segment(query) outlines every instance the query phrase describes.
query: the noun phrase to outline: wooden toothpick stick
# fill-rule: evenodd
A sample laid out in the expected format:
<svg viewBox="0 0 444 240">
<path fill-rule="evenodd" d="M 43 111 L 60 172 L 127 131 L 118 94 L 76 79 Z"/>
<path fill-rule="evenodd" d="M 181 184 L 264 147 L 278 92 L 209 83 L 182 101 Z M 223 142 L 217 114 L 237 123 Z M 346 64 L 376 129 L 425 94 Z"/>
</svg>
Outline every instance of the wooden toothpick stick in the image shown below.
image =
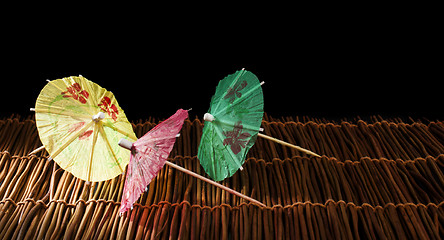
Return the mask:
<svg viewBox="0 0 444 240">
<path fill-rule="evenodd" d="M 243 198 L 247 200 L 257 204 L 263 207 L 266 207 L 266 205 L 252 198 L 238 192 L 214 181 L 204 177 L 191 171 L 177 165 L 166 160 L 165 164 L 167 165 L 183 172 L 199 179 L 213 185 L 239 197 Z"/>
<path fill-rule="evenodd" d="M 286 142 L 260 133 L 258 133 L 258 136 L 275 142 L 281 144 L 285 146 L 290 147 L 302 152 L 318 157 L 322 157 L 321 156 L 309 150 L 303 148 Z"/>
</svg>

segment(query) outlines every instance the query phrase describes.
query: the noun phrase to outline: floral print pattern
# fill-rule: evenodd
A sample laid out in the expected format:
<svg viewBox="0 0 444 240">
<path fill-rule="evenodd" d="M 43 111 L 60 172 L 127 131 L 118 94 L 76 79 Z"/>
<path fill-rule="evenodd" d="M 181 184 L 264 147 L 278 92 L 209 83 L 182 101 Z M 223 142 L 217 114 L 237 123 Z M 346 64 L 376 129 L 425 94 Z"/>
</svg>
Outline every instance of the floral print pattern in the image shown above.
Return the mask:
<svg viewBox="0 0 444 240">
<path fill-rule="evenodd" d="M 78 122 L 80 123 L 73 124 L 68 131 L 70 133 L 78 131 L 84 126 L 85 122 Z M 79 139 L 80 140 L 84 140 L 88 138 L 93 132 L 93 130 L 89 130 L 84 132 L 78 137 Z"/>
<path fill-rule="evenodd" d="M 226 138 L 224 139 L 223 144 L 224 146 L 229 145 L 231 149 L 234 154 L 238 154 L 241 150 L 241 148 L 245 148 L 248 141 L 247 139 L 251 136 L 251 134 L 246 132 L 242 133 L 243 128 L 242 121 L 237 121 L 232 131 L 224 131 L 223 133 Z"/>
<path fill-rule="evenodd" d="M 89 94 L 86 90 L 82 90 L 82 89 L 79 83 L 74 83 L 70 86 L 68 86 L 66 91 L 62 92 L 61 93 L 64 98 L 74 98 L 72 99 L 77 100 L 81 103 L 84 104 L 86 103 L 89 96 Z"/>
<path fill-rule="evenodd" d="M 115 122 L 117 120 L 117 116 L 119 113 L 118 109 L 117 108 L 114 104 L 111 104 L 111 100 L 110 98 L 105 96 L 106 97 L 103 97 L 100 104 L 98 104 L 98 105 L 102 111 L 106 112 Z"/>
<path fill-rule="evenodd" d="M 236 83 L 233 87 L 234 88 L 229 87 L 225 96 L 224 95 L 224 99 L 229 99 L 229 102 L 232 104 L 236 98 L 240 98 L 242 95 L 242 93 L 240 91 L 246 87 L 248 82 L 244 81 L 240 83 Z"/>
</svg>

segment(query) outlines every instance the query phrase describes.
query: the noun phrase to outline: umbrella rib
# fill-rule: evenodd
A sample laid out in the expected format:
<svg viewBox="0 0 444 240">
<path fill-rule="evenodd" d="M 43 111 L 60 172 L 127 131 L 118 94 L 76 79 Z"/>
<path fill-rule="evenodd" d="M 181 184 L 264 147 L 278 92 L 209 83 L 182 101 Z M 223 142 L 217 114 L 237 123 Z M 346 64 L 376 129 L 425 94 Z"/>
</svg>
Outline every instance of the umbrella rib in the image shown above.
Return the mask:
<svg viewBox="0 0 444 240">
<path fill-rule="evenodd" d="M 245 71 L 244 67 L 243 69 L 241 69 L 229 86 L 229 88 L 232 88 L 237 82 L 241 75 L 243 75 Z M 222 101 L 219 101 L 217 104 L 215 109 L 218 109 Z"/>
<path fill-rule="evenodd" d="M 253 93 L 255 91 L 257 90 L 255 89 L 261 88 L 261 85 L 259 84 L 255 86 L 248 91 L 242 94 L 242 99 L 246 99 L 246 97 Z M 238 98 L 233 101 L 233 106 L 237 104 L 240 100 L 241 102 L 241 98 Z"/>
<path fill-rule="evenodd" d="M 131 134 L 124 131 L 114 126 L 110 125 L 109 124 L 105 122 L 103 125 L 104 126 L 111 128 L 111 129 L 120 133 L 130 138 L 135 141 L 139 140 L 137 138 L 137 137 L 131 135 Z"/>
<path fill-rule="evenodd" d="M 158 137 L 148 136 L 147 138 L 143 138 L 146 136 L 141 137 L 141 139 L 153 139 L 150 141 L 154 141 L 152 142 L 157 141 L 157 142 L 160 141 L 170 139 L 174 139 L 178 136 L 176 136 L 177 134 L 173 135 L 172 135 L 164 137 Z"/>
<path fill-rule="evenodd" d="M 102 139 L 105 141 L 106 145 L 111 152 L 113 157 L 119 168 L 121 172 L 125 172 L 124 171 L 122 167 L 118 161 L 118 160 L 109 142 L 106 134 L 103 128 L 104 127 L 99 127 L 99 130 L 102 135 Z"/>
<path fill-rule="evenodd" d="M 54 112 L 49 110 L 49 109 L 41 111 L 40 112 L 38 108 L 34 110 L 36 111 L 34 112 L 39 113 L 43 113 L 47 114 L 47 113 L 66 116 L 72 117 L 76 119 L 82 118 L 85 117 L 90 118 L 90 116 L 85 114 L 70 114 L 67 112 Z"/>
<path fill-rule="evenodd" d="M 61 88 L 54 83 L 54 81 L 48 81 L 48 84 L 50 84 L 58 89 L 63 92 L 65 91 L 65 90 Z M 65 81 L 64 83 L 66 84 Z"/>
<path fill-rule="evenodd" d="M 82 134 L 93 124 L 94 124 L 94 120 L 93 122 L 92 120 L 87 124 L 80 130 L 69 139 L 60 147 L 52 154 L 51 155 L 51 156 L 54 160 L 56 156 L 61 152 L 70 144 L 78 137 Z"/>
<path fill-rule="evenodd" d="M 248 92 L 243 93 L 241 98 L 236 98 L 231 105 L 234 106 L 235 106 L 241 101 L 245 101 L 245 99 L 255 91 L 262 86 L 259 83 L 258 85 L 253 87 L 247 91 Z M 218 115 L 219 114 L 227 108 L 228 106 L 224 108 L 215 113 L 214 114 L 214 115 Z M 218 109 L 218 108 L 219 107 L 215 108 Z"/>
<path fill-rule="evenodd" d="M 58 80 L 53 80 L 55 81 L 48 81 L 48 84 L 50 84 L 58 89 L 62 92 L 64 92 L 67 90 L 65 89 L 60 88 L 57 84 L 56 84 L 53 82 Z M 78 83 L 71 77 L 69 78 L 73 81 L 70 81 L 70 83 Z M 65 79 L 60 79 L 64 82 L 63 83 L 68 85 Z M 87 92 L 92 92 L 90 88 L 89 87 L 89 91 Z M 87 98 L 87 101 L 90 101 L 88 100 L 92 98 Z M 86 80 L 85 77 L 84 79 Z M 88 85 L 87 86 L 88 88 Z"/>
<path fill-rule="evenodd" d="M 98 124 L 95 124 L 94 127 L 94 133 L 93 138 L 91 151 L 89 164 L 88 165 L 88 174 L 87 181 L 90 182 L 91 176 L 92 163 L 95 147 L 97 140 L 98 134 L 97 130 L 98 126 Z"/>
<path fill-rule="evenodd" d="M 259 131 L 260 125 L 256 128 L 248 124 L 242 123 L 244 125 L 242 125 L 244 129 L 257 132 Z M 236 123 L 222 120 L 218 119 L 215 120 L 218 121 L 221 123 L 231 127 L 234 127 Z"/>
</svg>

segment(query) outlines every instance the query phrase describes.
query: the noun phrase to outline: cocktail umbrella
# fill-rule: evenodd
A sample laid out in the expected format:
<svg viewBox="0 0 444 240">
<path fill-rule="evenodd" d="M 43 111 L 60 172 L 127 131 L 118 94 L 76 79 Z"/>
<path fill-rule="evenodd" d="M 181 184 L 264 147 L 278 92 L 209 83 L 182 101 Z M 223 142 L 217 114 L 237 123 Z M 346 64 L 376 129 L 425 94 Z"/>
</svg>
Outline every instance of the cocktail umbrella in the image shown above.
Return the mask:
<svg viewBox="0 0 444 240">
<path fill-rule="evenodd" d="M 133 143 L 125 139 L 121 139 L 118 144 L 123 147 L 131 151 L 131 157 L 128 166 L 126 178 L 119 212 L 121 214 L 130 209 L 144 191 L 146 191 L 148 185 L 162 167 L 166 164 L 176 169 L 200 179 L 223 189 L 231 193 L 265 207 L 265 205 L 251 198 L 233 190 L 195 173 L 168 161 L 167 159 L 174 145 L 176 138 L 182 127 L 184 121 L 188 116 L 188 110 L 179 109 L 176 113 L 166 120 L 160 123 L 135 142 Z"/>
<path fill-rule="evenodd" d="M 88 183 L 107 180 L 116 177 L 124 171 L 131 153 L 120 148 L 115 142 L 122 138 L 127 139 L 137 139 L 133 131 L 132 126 L 128 121 L 124 112 L 119 106 L 113 94 L 105 89 L 81 76 L 77 77 L 70 77 L 49 81 L 40 93 L 36 101 L 35 112 L 36 124 L 41 141 L 51 157 L 62 168 Z"/>
<path fill-rule="evenodd" d="M 255 143 L 257 136 L 259 136 L 313 155 L 320 156 L 310 151 L 269 136 L 259 133 L 260 127 L 262 121 L 264 104 L 261 84 L 256 76 L 250 72 L 242 69 L 220 81 L 211 100 L 209 112 L 204 115 L 205 123 L 201 140 L 198 151 L 198 159 L 208 175 L 214 180 L 219 181 L 231 176 L 239 169 L 241 169 L 248 151 Z"/>
<path fill-rule="evenodd" d="M 133 206 L 134 203 L 145 190 L 148 185 L 158 172 L 164 165 L 174 145 L 176 139 L 176 135 L 179 134 L 185 119 L 188 118 L 188 112 L 185 110 L 179 109 L 176 113 L 166 120 L 157 125 L 138 140 L 132 144 L 123 140 L 119 141 L 119 145 L 126 146 L 123 144 L 128 144 L 127 146 L 131 151 L 131 155 L 128 166 L 126 176 L 121 202 L 120 213 L 122 213 Z"/>
</svg>

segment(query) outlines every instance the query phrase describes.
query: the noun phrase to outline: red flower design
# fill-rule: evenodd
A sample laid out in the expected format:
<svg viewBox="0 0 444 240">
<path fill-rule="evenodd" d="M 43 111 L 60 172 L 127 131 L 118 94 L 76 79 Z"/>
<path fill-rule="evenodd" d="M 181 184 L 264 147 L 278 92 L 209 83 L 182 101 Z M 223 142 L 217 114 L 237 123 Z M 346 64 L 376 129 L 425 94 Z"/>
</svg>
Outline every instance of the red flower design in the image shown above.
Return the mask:
<svg viewBox="0 0 444 240">
<path fill-rule="evenodd" d="M 78 131 L 84 126 L 85 122 L 80 122 L 72 125 L 71 126 L 68 131 L 70 133 L 77 131 Z M 79 136 L 79 140 L 84 140 L 88 138 L 93 132 L 93 130 L 90 130 L 86 131 Z"/>
<path fill-rule="evenodd" d="M 89 96 L 89 94 L 86 90 L 82 90 L 82 89 L 79 83 L 75 83 L 68 87 L 67 86 L 67 91 L 61 92 L 64 98 L 70 98 L 70 97 L 76 100 L 77 100 L 83 104 L 87 103 L 86 102 L 86 98 L 87 100 Z"/>
<path fill-rule="evenodd" d="M 93 130 L 90 130 L 86 131 L 79 136 L 79 140 L 83 140 L 88 138 L 93 132 Z"/>
<path fill-rule="evenodd" d="M 100 109 L 105 112 L 108 113 L 109 117 L 110 115 L 115 122 L 117 120 L 117 116 L 119 113 L 117 107 L 113 104 L 111 104 L 111 100 L 110 98 L 105 96 L 105 97 L 102 98 L 101 102 L 102 103 L 97 105 L 100 106 Z"/>
<path fill-rule="evenodd" d="M 85 123 L 86 122 L 81 122 L 71 125 L 69 130 L 67 131 L 71 133 L 72 132 L 74 132 L 80 130 L 81 128 Z"/>
<path fill-rule="evenodd" d="M 231 149 L 234 154 L 238 154 L 241 150 L 241 148 L 245 148 L 248 142 L 247 138 L 251 136 L 251 134 L 247 133 L 242 133 L 243 126 L 241 121 L 238 121 L 235 125 L 233 130 L 231 131 L 224 131 L 223 133 L 226 137 L 223 142 L 223 145 L 230 145 Z"/>
<path fill-rule="evenodd" d="M 75 132 L 80 130 L 85 124 L 85 122 L 81 122 L 71 125 L 71 126 L 68 130 L 69 133 Z M 84 140 L 88 138 L 93 132 L 93 130 L 88 130 L 81 134 L 80 133 L 79 140 Z"/>
<path fill-rule="evenodd" d="M 239 92 L 247 86 L 247 82 L 245 81 L 241 82 L 243 83 L 237 83 L 232 87 L 234 88 L 229 87 L 227 91 L 227 93 L 224 97 L 224 99 L 225 99 L 229 98 L 229 102 L 232 103 L 233 103 L 237 96 L 237 98 L 240 98 L 242 95 L 243 94 Z"/>
</svg>

